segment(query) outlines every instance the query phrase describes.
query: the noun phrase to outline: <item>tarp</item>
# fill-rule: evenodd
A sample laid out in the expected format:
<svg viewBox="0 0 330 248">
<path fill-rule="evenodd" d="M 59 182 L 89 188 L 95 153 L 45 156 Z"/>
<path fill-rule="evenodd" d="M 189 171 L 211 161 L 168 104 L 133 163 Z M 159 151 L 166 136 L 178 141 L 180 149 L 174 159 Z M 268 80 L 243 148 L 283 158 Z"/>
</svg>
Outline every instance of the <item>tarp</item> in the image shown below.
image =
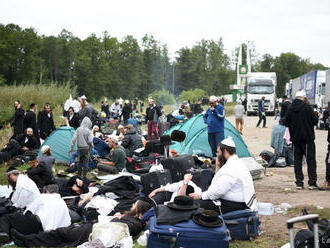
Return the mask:
<svg viewBox="0 0 330 248">
<path fill-rule="evenodd" d="M 185 141 L 181 144 L 177 142 L 170 147 L 175 150 L 180 154 L 195 154 L 207 156 L 212 158 L 212 153 L 211 148 L 208 142 L 208 130 L 206 125 L 203 120 L 203 114 L 199 114 L 191 118 L 187 121 L 185 123 L 176 125 L 166 132 L 167 135 L 171 135 L 174 130 L 178 130 L 182 131 L 186 133 L 186 137 Z M 233 125 L 227 120 L 225 120 L 225 138 L 231 136 L 235 142 L 236 146 L 237 153 L 239 157 L 252 157 L 244 141 L 239 133 Z"/>
<path fill-rule="evenodd" d="M 71 144 L 72 138 L 75 132 L 75 129 L 71 127 L 60 127 L 51 133 L 51 134 L 45 141 L 42 145 L 41 147 L 45 145 L 47 145 L 51 147 L 52 153 L 56 161 L 56 163 L 63 163 L 67 164 L 70 163 L 71 156 L 70 155 Z M 39 152 L 39 156 L 41 156 L 41 152 Z"/>
</svg>

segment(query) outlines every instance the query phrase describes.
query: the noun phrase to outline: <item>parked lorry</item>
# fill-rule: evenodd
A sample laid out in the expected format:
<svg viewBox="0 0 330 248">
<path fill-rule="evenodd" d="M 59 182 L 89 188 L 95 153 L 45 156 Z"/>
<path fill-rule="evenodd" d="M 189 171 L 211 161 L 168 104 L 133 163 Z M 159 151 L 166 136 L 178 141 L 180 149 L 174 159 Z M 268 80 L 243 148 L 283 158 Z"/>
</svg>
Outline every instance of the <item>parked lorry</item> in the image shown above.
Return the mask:
<svg viewBox="0 0 330 248">
<path fill-rule="evenodd" d="M 307 98 L 310 104 L 320 109 L 323 109 L 327 107 L 326 92 L 326 72 L 321 70 L 315 70 L 307 73 L 297 78 L 290 80 L 289 87 L 289 93 L 290 91 L 289 97 L 292 101 L 295 98 L 296 92 L 303 89 L 306 93 Z M 329 91 L 330 93 L 330 88 Z"/>
<path fill-rule="evenodd" d="M 325 80 L 325 101 L 324 101 L 327 108 L 327 104 L 330 100 L 330 69 L 326 71 L 325 74 L 326 79 Z"/>
<path fill-rule="evenodd" d="M 277 81 L 275 72 L 252 72 L 247 75 L 246 95 L 247 101 L 247 115 L 256 114 L 258 110 L 258 102 L 264 95 L 265 99 L 265 103 L 264 105 L 266 113 L 273 115 L 275 114 L 276 100 L 276 89 Z"/>
</svg>

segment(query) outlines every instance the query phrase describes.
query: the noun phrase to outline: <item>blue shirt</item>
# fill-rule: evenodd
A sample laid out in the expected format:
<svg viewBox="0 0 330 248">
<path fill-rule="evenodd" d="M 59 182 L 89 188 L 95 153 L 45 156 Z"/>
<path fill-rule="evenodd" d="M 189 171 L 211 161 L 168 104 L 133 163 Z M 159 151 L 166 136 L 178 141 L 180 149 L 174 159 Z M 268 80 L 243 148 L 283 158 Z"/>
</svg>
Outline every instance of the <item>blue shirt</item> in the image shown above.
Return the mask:
<svg viewBox="0 0 330 248">
<path fill-rule="evenodd" d="M 211 112 L 210 107 L 203 116 L 204 121 L 208 126 L 208 133 L 224 132 L 224 128 L 225 112 L 223 105 L 219 104 L 215 107 L 214 111 L 212 111 Z"/>
<path fill-rule="evenodd" d="M 258 102 L 258 111 L 261 112 L 265 112 L 264 107 L 264 100 L 260 99 Z"/>
</svg>

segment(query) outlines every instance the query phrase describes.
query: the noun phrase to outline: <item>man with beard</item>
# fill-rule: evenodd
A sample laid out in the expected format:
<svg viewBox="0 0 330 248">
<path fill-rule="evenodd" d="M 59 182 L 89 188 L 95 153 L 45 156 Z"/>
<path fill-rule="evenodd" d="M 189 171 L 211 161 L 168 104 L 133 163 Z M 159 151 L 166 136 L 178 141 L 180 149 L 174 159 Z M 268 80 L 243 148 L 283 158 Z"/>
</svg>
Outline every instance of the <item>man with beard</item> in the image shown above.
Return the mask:
<svg viewBox="0 0 330 248">
<path fill-rule="evenodd" d="M 127 123 L 127 121 L 130 117 L 132 113 L 132 108 L 130 103 L 129 100 L 125 100 L 124 107 L 123 105 L 122 113 L 124 124 L 125 126 Z"/>
<path fill-rule="evenodd" d="M 51 132 L 55 130 L 56 128 L 54 123 L 53 116 L 50 104 L 48 103 L 47 102 L 44 106 L 44 110 L 39 112 L 38 117 L 38 127 L 40 132 L 40 136 L 44 141 L 51 133 Z"/>
<path fill-rule="evenodd" d="M 118 99 L 116 99 L 114 103 L 111 106 L 111 117 L 114 119 L 118 119 L 120 115 L 121 109 L 121 107 Z"/>
<path fill-rule="evenodd" d="M 79 114 L 79 118 L 81 122 L 85 117 L 88 117 L 92 122 L 92 123 L 96 120 L 98 113 L 87 101 L 87 97 L 84 95 L 80 97 L 81 107 L 81 109 L 78 114 Z"/>
<path fill-rule="evenodd" d="M 39 148 L 40 144 L 36 138 L 35 137 L 32 128 L 27 128 L 24 135 L 21 135 L 17 137 L 17 140 L 21 146 L 22 153 L 27 152 L 25 151 L 30 151 L 35 150 Z"/>
<path fill-rule="evenodd" d="M 37 105 L 33 103 L 31 104 L 30 105 L 30 110 L 26 112 L 24 119 L 24 130 L 26 130 L 28 128 L 32 128 L 34 136 L 40 144 L 39 135 L 37 124 L 36 111 L 37 113 Z"/>
<path fill-rule="evenodd" d="M 33 180 L 39 189 L 42 189 L 44 186 L 56 183 L 53 174 L 52 170 L 50 170 L 47 166 L 44 161 L 39 161 L 39 160 L 36 155 L 35 157 L 30 158 L 32 159 L 27 163 L 31 166 L 27 170 L 27 174 L 29 178 Z"/>
<path fill-rule="evenodd" d="M 31 234 L 43 231 L 53 230 L 60 227 L 67 227 L 71 223 L 68 209 L 65 203 L 58 194 L 41 194 L 35 183 L 31 179 L 24 175 L 19 174 L 19 171 L 14 167 L 10 167 L 6 173 L 8 182 L 13 188 L 15 190 L 11 198 L 14 207 L 25 210 L 23 211 L 19 211 L 9 214 L 3 215 L 0 219 L 0 244 L 6 244 L 10 239 L 10 231 L 13 227 L 20 232 L 26 234 Z"/>
<path fill-rule="evenodd" d="M 14 128 L 14 133 L 12 138 L 15 138 L 20 135 L 23 134 L 24 130 L 24 113 L 25 115 L 24 109 L 21 108 L 21 105 L 19 100 L 16 100 L 14 103 L 15 113 L 14 117 L 14 121 L 13 121 L 12 125 Z"/>
<path fill-rule="evenodd" d="M 209 210 L 213 210 L 223 214 L 233 211 L 247 209 L 256 210 L 256 199 L 253 180 L 249 171 L 243 162 L 238 157 L 236 154 L 236 147 L 233 138 L 229 137 L 223 140 L 218 146 L 217 150 L 218 154 L 216 164 L 216 173 L 207 191 L 200 193 L 202 194 L 192 193 L 189 196 L 199 201 L 200 207 Z"/>
</svg>

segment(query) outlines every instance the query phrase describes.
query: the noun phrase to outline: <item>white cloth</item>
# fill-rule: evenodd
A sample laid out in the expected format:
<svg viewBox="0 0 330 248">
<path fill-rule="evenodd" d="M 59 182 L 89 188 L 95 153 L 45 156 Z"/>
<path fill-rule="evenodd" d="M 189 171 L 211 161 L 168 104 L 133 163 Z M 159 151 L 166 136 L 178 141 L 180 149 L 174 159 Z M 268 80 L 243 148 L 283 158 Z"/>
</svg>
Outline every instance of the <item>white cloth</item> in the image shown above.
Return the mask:
<svg viewBox="0 0 330 248">
<path fill-rule="evenodd" d="M 58 228 L 65 227 L 69 226 L 71 223 L 71 219 L 70 217 L 68 208 L 66 204 L 59 194 L 55 193 L 51 193 L 53 194 L 41 194 L 41 200 L 42 204 L 41 204 L 39 209 L 35 211 L 34 215 L 35 214 L 39 217 L 43 227 L 44 232 L 45 231 L 54 230 Z"/>
<path fill-rule="evenodd" d="M 219 170 L 215 175 L 207 191 L 202 193 L 202 200 L 213 200 L 216 205 L 220 206 L 221 204 L 220 198 L 225 200 L 237 202 L 245 202 L 248 207 L 252 210 L 257 210 L 256 198 L 255 193 L 252 177 L 246 165 L 239 159 L 237 155 L 232 155 L 227 161 L 224 166 L 219 169 Z"/>
<path fill-rule="evenodd" d="M 118 113 L 121 111 L 120 104 L 116 105 L 114 102 L 111 106 L 111 112 Z"/>
<path fill-rule="evenodd" d="M 93 197 L 90 201 L 86 206 L 85 208 L 90 208 L 88 207 L 95 208 L 100 215 L 107 215 L 111 213 L 114 209 L 118 203 L 118 202 L 114 200 L 101 195 L 96 195 L 98 196 Z"/>
<path fill-rule="evenodd" d="M 234 107 L 234 111 L 233 109 L 235 116 L 235 118 L 239 119 L 243 119 L 245 110 L 244 111 L 244 106 L 240 104 L 238 104 Z"/>
<path fill-rule="evenodd" d="M 177 196 L 178 192 L 180 189 L 184 184 L 184 180 L 174 183 L 170 184 L 168 184 L 164 186 L 165 191 L 173 192 L 170 202 L 173 202 L 175 197 Z M 194 189 L 194 193 L 202 194 L 202 191 L 194 182 L 190 181 L 189 181 L 188 185 L 192 186 Z"/>
<path fill-rule="evenodd" d="M 41 195 L 39 190 L 34 182 L 27 176 L 20 174 L 18 177 L 16 185 L 16 189 L 13 194 L 11 200 L 16 208 L 25 208 L 33 213 L 34 213 L 34 208 L 38 205 L 41 200 Z"/>
</svg>

